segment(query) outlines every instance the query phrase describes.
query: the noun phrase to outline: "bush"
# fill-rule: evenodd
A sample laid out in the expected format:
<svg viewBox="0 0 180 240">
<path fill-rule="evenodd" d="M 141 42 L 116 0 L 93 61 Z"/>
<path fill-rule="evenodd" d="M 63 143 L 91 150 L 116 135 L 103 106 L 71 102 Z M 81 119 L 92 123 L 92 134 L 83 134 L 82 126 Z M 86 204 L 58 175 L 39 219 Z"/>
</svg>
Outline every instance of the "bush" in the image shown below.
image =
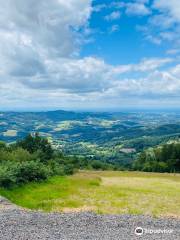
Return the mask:
<svg viewBox="0 0 180 240">
<path fill-rule="evenodd" d="M 106 163 L 96 160 L 95 160 L 91 162 L 91 165 L 93 169 L 98 170 L 112 170 L 113 168 L 114 167 L 110 164 Z"/>
<path fill-rule="evenodd" d="M 3 150 L 6 149 L 6 144 L 4 142 L 0 141 L 0 150 L 3 149 Z"/>
<path fill-rule="evenodd" d="M 0 171 L 0 186 L 6 188 L 8 188 L 14 185 L 15 184 L 17 179 L 14 173 L 14 169 L 11 169 L 11 170 L 6 166 L 1 166 Z"/>
<path fill-rule="evenodd" d="M 45 180 L 51 175 L 51 173 L 50 169 L 46 166 L 45 167 L 42 163 L 33 161 L 28 162 L 18 163 L 10 162 L 10 161 L 3 164 L 0 169 L 0 186 L 6 188 L 12 187 L 12 186 L 30 182 L 34 181 L 38 181 Z"/>
<path fill-rule="evenodd" d="M 66 175 L 72 175 L 75 171 L 74 166 L 72 164 L 68 164 L 64 166 L 64 171 Z"/>
<path fill-rule="evenodd" d="M 64 164 L 59 164 L 56 160 L 52 160 L 49 164 L 50 169 L 52 170 L 52 174 L 54 175 L 58 175 L 61 176 L 65 175 L 65 169 Z"/>
<path fill-rule="evenodd" d="M 51 174 L 51 170 L 46 166 L 39 162 L 31 161 L 29 162 L 24 162 L 18 166 L 16 174 L 17 180 L 17 184 L 25 183 L 35 181 L 46 180 Z"/>
</svg>

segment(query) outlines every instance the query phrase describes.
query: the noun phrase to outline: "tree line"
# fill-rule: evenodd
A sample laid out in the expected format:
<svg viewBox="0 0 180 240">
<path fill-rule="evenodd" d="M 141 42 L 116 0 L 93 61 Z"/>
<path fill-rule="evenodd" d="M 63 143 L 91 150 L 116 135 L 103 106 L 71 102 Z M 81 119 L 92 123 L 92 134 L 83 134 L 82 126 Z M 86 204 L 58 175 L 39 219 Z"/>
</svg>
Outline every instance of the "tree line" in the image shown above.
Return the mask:
<svg viewBox="0 0 180 240">
<path fill-rule="evenodd" d="M 177 143 L 164 144 L 163 146 L 159 146 L 149 150 L 143 151 L 134 162 L 133 165 L 133 169 L 136 170 L 151 172 L 180 172 L 180 143 L 176 142 Z"/>
<path fill-rule="evenodd" d="M 90 169 L 103 170 L 114 169 L 113 165 L 98 161 L 89 161 L 84 158 L 80 158 L 73 156 L 65 156 L 59 151 L 53 149 L 51 145 L 46 138 L 42 138 L 38 133 L 34 134 L 35 135 L 30 134 L 22 140 L 18 141 L 14 144 L 7 145 L 6 143 L 0 141 L 0 187 L 10 188 L 17 185 L 21 185 L 29 182 L 36 181 L 42 181 L 47 179 L 52 176 L 59 175 L 59 176 L 72 174 L 79 169 Z"/>
</svg>

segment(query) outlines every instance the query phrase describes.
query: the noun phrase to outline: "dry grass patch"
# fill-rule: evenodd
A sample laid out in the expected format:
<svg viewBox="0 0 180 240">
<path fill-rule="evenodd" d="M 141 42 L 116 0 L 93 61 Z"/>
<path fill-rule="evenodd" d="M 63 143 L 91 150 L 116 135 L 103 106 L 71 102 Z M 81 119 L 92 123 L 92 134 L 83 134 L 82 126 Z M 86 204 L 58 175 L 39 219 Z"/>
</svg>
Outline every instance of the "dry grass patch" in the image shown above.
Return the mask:
<svg viewBox="0 0 180 240">
<path fill-rule="evenodd" d="M 180 174 L 160 174 L 132 172 L 101 172 L 81 171 L 73 176 L 65 177 L 54 177 L 45 183 L 37 184 L 29 184 L 23 187 L 8 191 L 0 190 L 0 193 L 7 197 L 19 205 L 33 209 L 38 209 L 48 211 L 70 212 L 89 211 L 93 211 L 98 213 L 117 214 L 143 214 L 157 216 L 175 216 L 180 217 Z"/>
</svg>

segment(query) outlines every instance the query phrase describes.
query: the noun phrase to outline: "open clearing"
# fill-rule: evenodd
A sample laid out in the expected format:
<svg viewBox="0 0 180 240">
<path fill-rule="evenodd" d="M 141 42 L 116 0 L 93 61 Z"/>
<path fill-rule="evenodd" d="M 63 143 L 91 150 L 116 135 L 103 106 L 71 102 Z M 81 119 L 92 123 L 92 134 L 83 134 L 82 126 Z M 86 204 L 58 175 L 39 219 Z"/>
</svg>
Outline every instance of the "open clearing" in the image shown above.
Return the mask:
<svg viewBox="0 0 180 240">
<path fill-rule="evenodd" d="M 6 197 L 14 203 L 23 207 L 38 210 L 58 212 L 76 212 L 93 211 L 97 213 L 110 214 L 138 214 L 167 217 L 180 217 L 180 174 L 163 174 L 151 173 L 129 172 L 119 172 L 101 171 L 97 172 L 93 171 L 82 171 L 72 176 L 64 177 L 54 177 L 43 183 L 33 183 L 10 190 L 0 189 L 0 194 Z"/>
</svg>

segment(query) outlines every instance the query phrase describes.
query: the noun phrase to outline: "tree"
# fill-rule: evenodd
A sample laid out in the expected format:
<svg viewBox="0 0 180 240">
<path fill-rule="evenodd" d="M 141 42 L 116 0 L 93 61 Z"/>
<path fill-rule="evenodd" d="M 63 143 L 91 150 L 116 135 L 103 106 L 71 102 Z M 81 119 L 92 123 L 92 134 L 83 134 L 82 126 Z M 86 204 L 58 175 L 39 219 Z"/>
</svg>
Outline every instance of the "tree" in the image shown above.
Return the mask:
<svg viewBox="0 0 180 240">
<path fill-rule="evenodd" d="M 50 143 L 49 143 L 47 139 L 40 137 L 38 133 L 37 132 L 34 136 L 31 134 L 28 135 L 24 140 L 18 141 L 17 146 L 22 147 L 22 148 L 27 150 L 31 154 L 36 152 L 38 155 L 38 156 L 42 162 L 45 162 L 49 160 L 53 157 L 53 150 Z"/>
<path fill-rule="evenodd" d="M 133 165 L 134 169 L 137 170 L 149 171 L 160 172 L 180 172 L 180 143 L 174 143 L 170 144 L 164 144 L 163 146 L 159 146 L 150 151 L 149 150 L 145 151 L 142 152 L 135 161 Z"/>
</svg>

